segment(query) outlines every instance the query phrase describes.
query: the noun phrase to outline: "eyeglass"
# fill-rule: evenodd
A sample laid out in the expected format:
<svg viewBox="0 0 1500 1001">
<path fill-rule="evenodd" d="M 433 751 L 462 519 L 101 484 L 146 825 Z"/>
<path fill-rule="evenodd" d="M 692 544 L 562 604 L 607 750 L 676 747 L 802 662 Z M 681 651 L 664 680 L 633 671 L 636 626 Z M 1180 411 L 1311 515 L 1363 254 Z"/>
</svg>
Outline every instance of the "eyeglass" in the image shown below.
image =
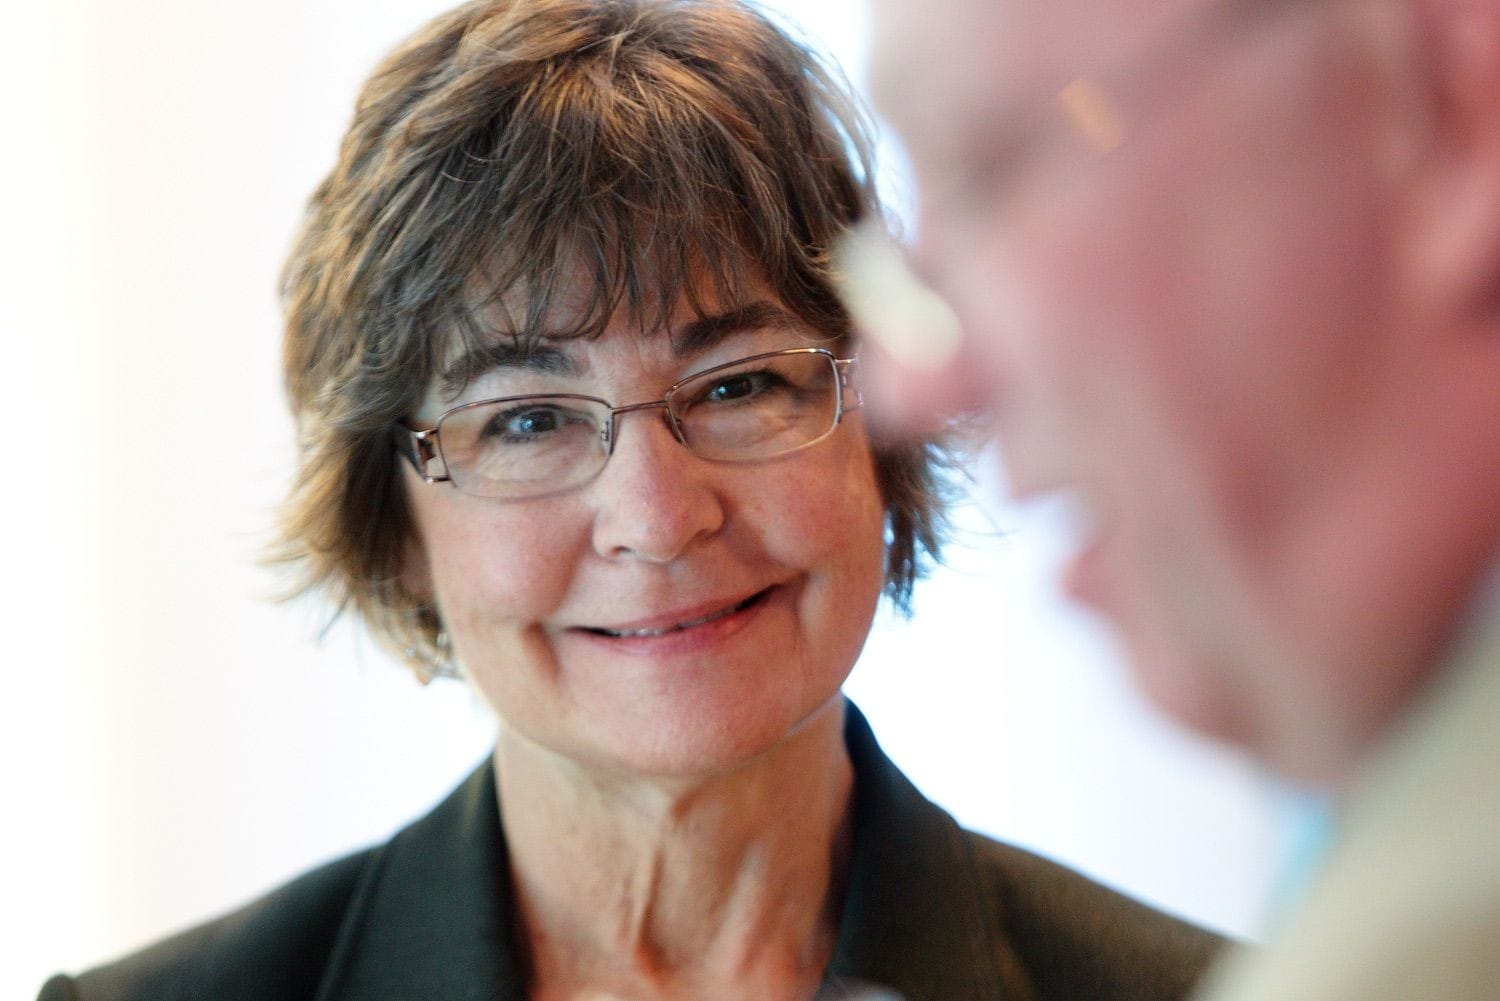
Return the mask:
<svg viewBox="0 0 1500 1001">
<path fill-rule="evenodd" d="M 1095 160 L 1114 151 L 1149 123 L 1168 114 L 1199 89 L 1202 74 L 1220 69 L 1230 48 L 1246 45 L 1260 31 L 1286 22 L 1279 15 L 1291 11 L 1315 11 L 1320 6 L 1308 0 L 1210 0 L 1172 15 L 1149 37 L 1100 60 L 1047 97 L 1008 108 L 997 108 L 989 129 L 982 129 L 967 166 L 970 176 L 960 179 L 960 185 L 1005 188 L 1017 184 L 1016 173 L 1047 176 L 1059 173 L 1059 159 L 1071 155 Z"/>
<path fill-rule="evenodd" d="M 1158 34 L 1103 61 L 1041 100 L 995 110 L 993 128 L 974 128 L 961 154 L 947 158 L 941 191 L 923 190 L 926 212 L 949 216 L 960 226 L 989 233 L 998 225 L 995 208 L 1004 205 L 1006 220 L 1022 209 L 1051 214 L 1087 205 L 1076 193 L 1081 169 L 1101 165 L 1133 135 L 1166 114 L 1194 92 L 1195 75 L 1221 66 L 1227 46 L 1245 44 L 1255 31 L 1280 23 L 1274 15 L 1290 11 L 1318 9 L 1310 0 L 1213 0 L 1173 16 Z M 840 295 L 862 333 L 899 361 L 917 371 L 938 371 L 952 362 L 963 341 L 957 319 L 946 302 L 916 275 L 903 250 L 878 223 L 865 223 L 846 233 L 837 250 L 842 278 Z"/>
<path fill-rule="evenodd" d="M 669 388 L 660 400 L 617 406 L 600 398 L 576 394 L 540 394 L 505 397 L 468 403 L 443 412 L 429 430 L 395 427 L 396 445 L 426 483 L 449 482 L 467 495 L 508 500 L 533 498 L 581 486 L 601 473 L 618 440 L 617 417 L 636 411 L 659 409 L 675 437 L 697 457 L 722 462 L 752 462 L 775 458 L 811 446 L 829 436 L 847 411 L 859 408 L 861 400 L 849 381 L 856 358 L 839 358 L 822 348 L 795 348 L 750 356 L 692 374 Z"/>
</svg>

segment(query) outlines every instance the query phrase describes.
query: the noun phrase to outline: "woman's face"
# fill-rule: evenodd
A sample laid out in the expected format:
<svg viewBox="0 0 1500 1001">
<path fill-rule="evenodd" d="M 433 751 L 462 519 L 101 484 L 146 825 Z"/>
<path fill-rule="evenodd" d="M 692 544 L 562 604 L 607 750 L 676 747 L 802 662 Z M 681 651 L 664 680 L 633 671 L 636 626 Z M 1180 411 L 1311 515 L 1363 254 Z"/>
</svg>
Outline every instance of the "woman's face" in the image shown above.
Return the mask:
<svg viewBox="0 0 1500 1001">
<path fill-rule="evenodd" d="M 513 734 L 586 767 L 640 774 L 688 776 L 724 772 L 777 745 L 837 693 L 863 645 L 884 579 L 883 506 L 860 413 L 848 413 L 829 437 L 798 452 L 762 462 L 728 463 L 699 459 L 678 442 L 657 409 L 621 415 L 614 452 L 601 474 L 583 486 L 541 498 L 500 501 L 466 495 L 446 483 L 425 484 L 402 462 L 416 528 L 406 583 L 435 602 L 461 667 Z M 460 402 L 527 393 L 580 393 L 623 404 L 659 399 L 670 385 L 697 371 L 749 355 L 808 344 L 813 335 L 763 290 L 754 290 L 777 315 L 750 323 L 696 324 L 697 338 L 681 336 L 697 316 L 681 309 L 664 330 L 641 336 L 628 317 L 616 317 L 601 339 L 549 342 L 565 363 L 497 366 L 454 394 L 432 385 L 415 419 L 423 427 Z"/>
</svg>

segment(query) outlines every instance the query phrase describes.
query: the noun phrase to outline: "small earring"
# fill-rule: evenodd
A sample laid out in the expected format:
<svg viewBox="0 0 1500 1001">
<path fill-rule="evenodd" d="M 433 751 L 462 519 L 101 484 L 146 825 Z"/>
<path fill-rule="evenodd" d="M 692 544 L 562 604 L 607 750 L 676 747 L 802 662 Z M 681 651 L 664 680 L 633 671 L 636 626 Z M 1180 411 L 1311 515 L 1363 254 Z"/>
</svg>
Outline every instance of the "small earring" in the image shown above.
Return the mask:
<svg viewBox="0 0 1500 1001">
<path fill-rule="evenodd" d="M 460 675 L 452 660 L 451 642 L 446 630 L 440 630 L 435 634 L 432 649 L 422 650 L 415 647 L 407 647 L 404 652 L 409 665 L 415 673 L 420 684 L 425 687 L 437 678 L 455 678 Z"/>
</svg>

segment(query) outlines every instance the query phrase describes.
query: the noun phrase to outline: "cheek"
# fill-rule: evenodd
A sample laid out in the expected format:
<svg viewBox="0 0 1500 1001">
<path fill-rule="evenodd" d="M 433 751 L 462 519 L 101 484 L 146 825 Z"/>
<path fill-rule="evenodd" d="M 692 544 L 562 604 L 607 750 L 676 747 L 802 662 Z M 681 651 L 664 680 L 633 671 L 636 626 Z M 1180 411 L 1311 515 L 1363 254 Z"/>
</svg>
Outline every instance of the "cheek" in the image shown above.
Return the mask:
<svg viewBox="0 0 1500 1001">
<path fill-rule="evenodd" d="M 875 478 L 873 462 L 860 424 L 850 424 L 850 432 L 831 439 L 829 453 L 807 456 L 814 461 L 777 470 L 778 488 L 767 492 L 750 519 L 762 527 L 762 542 L 770 556 L 783 563 L 805 569 L 816 588 L 826 585 L 845 593 L 839 598 L 853 605 L 864 605 L 864 591 L 878 595 L 884 574 L 884 507 Z"/>
<path fill-rule="evenodd" d="M 457 645 L 462 643 L 462 635 L 479 625 L 512 624 L 522 625 L 543 619 L 561 604 L 567 593 L 577 548 L 585 540 L 582 532 L 571 534 L 561 529 L 567 519 L 558 517 L 554 507 L 540 508 L 535 504 L 500 505 L 454 494 L 417 507 L 416 519 L 432 582 L 433 598 Z"/>
<path fill-rule="evenodd" d="M 816 490 L 818 505 L 803 510 L 803 544 L 810 555 L 808 583 L 802 599 L 802 638 L 810 666 L 820 664 L 834 673 L 827 680 L 835 686 L 842 683 L 864 647 L 886 577 L 885 513 L 870 457 L 862 451 L 851 458 L 853 469 L 843 479 L 830 477 L 827 489 Z"/>
<path fill-rule="evenodd" d="M 1110 384 L 1127 382 L 1164 424 L 1175 425 L 1184 436 L 1270 448 L 1295 442 L 1351 382 L 1379 319 L 1385 282 L 1378 250 L 1383 239 L 1379 198 L 1359 160 L 1287 158 L 1277 151 L 1316 146 L 1321 136 L 1306 122 L 1291 120 L 1257 146 L 1207 126 L 1154 135 L 1145 149 L 1124 154 L 1064 210 L 1010 228 L 1012 309 L 1017 366 L 1052 384 L 1071 406 L 1102 411 L 1093 402 L 1127 392 Z"/>
<path fill-rule="evenodd" d="M 871 615 L 884 584 L 886 572 L 885 507 L 867 440 L 861 429 L 857 445 L 848 458 L 851 469 L 844 489 L 832 491 L 818 533 L 823 536 L 842 575 L 848 577 L 854 594 L 850 596 L 852 603 L 860 609 L 861 634 L 869 622 L 865 607 Z"/>
</svg>

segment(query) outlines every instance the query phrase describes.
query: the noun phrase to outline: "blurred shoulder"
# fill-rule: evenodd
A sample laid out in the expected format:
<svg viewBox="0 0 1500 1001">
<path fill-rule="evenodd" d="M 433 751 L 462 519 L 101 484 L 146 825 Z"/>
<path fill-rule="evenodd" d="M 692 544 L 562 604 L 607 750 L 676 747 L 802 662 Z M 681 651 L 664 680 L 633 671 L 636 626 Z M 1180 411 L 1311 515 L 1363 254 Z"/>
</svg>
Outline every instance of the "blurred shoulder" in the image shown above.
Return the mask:
<svg viewBox="0 0 1500 1001">
<path fill-rule="evenodd" d="M 1226 941 L 1221 936 L 1158 910 L 1057 863 L 1021 849 L 968 831 L 963 832 L 985 884 L 990 910 L 998 924 L 996 941 L 1005 942 L 1021 959 L 1041 997 L 1073 998 L 1154 999 L 1188 996 Z"/>
<path fill-rule="evenodd" d="M 357 853 L 313 870 L 235 912 L 180 933 L 135 954 L 74 977 L 56 976 L 43 987 L 38 1001 L 222 1001 L 275 1001 L 313 998 L 329 959 L 361 876 L 378 850 Z"/>
<path fill-rule="evenodd" d="M 960 998 L 1088 999 L 1092 1001 L 1158 1001 L 1189 996 L 1223 942 L 1220 937 L 1154 909 L 1055 862 L 962 828 L 952 815 L 922 795 L 881 750 L 865 718 L 850 703 L 846 716 L 846 742 L 856 773 L 855 832 L 850 882 L 834 973 L 864 982 L 886 985 L 912 1001 L 948 1001 Z"/>
</svg>

